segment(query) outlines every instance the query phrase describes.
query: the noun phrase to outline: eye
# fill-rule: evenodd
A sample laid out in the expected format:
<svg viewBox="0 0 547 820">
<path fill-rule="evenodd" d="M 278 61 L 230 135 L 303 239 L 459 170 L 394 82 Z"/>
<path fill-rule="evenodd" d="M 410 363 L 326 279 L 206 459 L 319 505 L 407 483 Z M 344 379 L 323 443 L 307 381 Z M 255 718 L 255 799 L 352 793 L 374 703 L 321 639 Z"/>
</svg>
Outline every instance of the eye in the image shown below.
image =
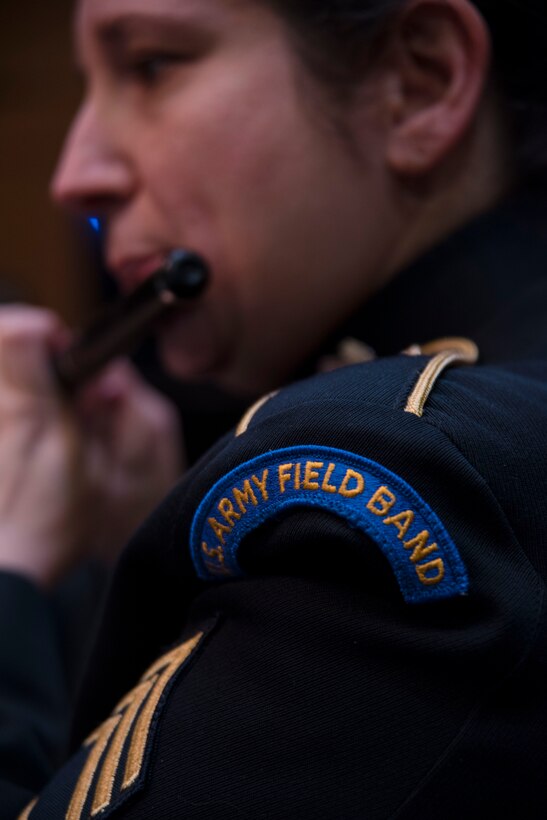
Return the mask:
<svg viewBox="0 0 547 820">
<path fill-rule="evenodd" d="M 146 86 L 152 86 L 158 83 L 171 68 L 184 61 L 182 56 L 169 53 L 147 53 L 133 58 L 128 64 L 126 69 L 128 74 L 139 83 Z"/>
</svg>

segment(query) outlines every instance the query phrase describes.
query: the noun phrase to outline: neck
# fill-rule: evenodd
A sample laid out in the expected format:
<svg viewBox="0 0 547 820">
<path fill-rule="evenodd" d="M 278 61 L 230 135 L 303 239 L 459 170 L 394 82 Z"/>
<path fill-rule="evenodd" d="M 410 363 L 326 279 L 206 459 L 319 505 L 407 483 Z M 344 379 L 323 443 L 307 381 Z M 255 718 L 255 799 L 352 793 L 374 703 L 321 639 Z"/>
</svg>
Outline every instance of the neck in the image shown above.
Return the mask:
<svg viewBox="0 0 547 820">
<path fill-rule="evenodd" d="M 393 275 L 470 220 L 491 208 L 505 196 L 513 183 L 511 149 L 497 109 L 493 104 L 482 115 L 460 146 L 437 168 L 426 179 L 398 184 L 399 210 L 401 217 L 401 236 L 386 266 Z"/>
</svg>

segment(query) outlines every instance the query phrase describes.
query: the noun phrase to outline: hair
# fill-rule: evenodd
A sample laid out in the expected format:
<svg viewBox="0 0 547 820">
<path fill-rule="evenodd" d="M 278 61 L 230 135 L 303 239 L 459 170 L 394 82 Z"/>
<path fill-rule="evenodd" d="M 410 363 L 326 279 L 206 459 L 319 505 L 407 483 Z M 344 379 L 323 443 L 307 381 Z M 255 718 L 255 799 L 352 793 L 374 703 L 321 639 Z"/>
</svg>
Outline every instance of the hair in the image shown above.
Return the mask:
<svg viewBox="0 0 547 820">
<path fill-rule="evenodd" d="M 547 19 L 544 0 L 472 0 L 489 27 L 493 46 L 493 79 L 502 93 L 515 146 L 517 171 L 522 176 L 547 167 L 547 84 L 544 79 L 546 63 L 544 38 Z M 378 52 L 394 18 L 403 8 L 407 0 L 261 0 L 286 20 L 294 34 L 299 52 L 313 75 L 341 101 L 347 98 Z"/>
</svg>

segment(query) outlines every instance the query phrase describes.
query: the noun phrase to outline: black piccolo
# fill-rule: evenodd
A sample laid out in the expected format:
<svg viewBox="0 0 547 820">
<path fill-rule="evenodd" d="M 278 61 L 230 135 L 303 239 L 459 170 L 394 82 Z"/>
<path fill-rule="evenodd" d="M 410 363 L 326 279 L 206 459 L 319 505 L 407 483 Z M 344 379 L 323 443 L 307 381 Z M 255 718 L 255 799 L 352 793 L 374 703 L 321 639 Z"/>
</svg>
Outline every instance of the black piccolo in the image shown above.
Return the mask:
<svg viewBox="0 0 547 820">
<path fill-rule="evenodd" d="M 133 292 L 108 309 L 105 313 L 77 338 L 73 344 L 54 358 L 53 367 L 59 383 L 66 392 L 72 393 L 98 372 L 111 360 L 117 356 L 130 354 L 142 339 L 149 333 L 162 315 L 186 301 L 195 299 L 202 293 L 209 280 L 209 272 L 206 263 L 197 254 L 182 250 L 176 250 L 170 254 L 164 266 L 154 273 Z"/>
</svg>

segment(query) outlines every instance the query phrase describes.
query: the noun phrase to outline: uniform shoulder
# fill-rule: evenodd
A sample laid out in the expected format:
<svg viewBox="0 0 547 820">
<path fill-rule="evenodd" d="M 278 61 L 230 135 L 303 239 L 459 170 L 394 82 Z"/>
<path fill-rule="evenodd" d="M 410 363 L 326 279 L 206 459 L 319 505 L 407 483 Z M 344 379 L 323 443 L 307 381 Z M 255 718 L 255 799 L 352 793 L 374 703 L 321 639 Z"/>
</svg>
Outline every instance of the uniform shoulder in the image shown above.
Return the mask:
<svg viewBox="0 0 547 820">
<path fill-rule="evenodd" d="M 332 423 L 332 413 L 337 412 L 339 421 L 346 417 L 365 416 L 375 408 L 397 413 L 405 412 L 422 418 L 427 403 L 439 380 L 449 370 L 462 365 L 476 365 L 479 359 L 479 351 L 473 340 L 451 337 L 433 341 L 422 346 L 415 345 L 400 355 L 377 359 L 357 365 L 345 367 L 292 385 L 259 401 L 245 415 L 238 428 L 238 433 L 245 432 L 253 425 L 271 419 L 277 415 L 295 421 L 300 417 L 314 425 L 323 418 L 327 424 Z"/>
<path fill-rule="evenodd" d="M 547 581 L 547 556 L 541 546 L 544 542 L 543 492 L 545 467 L 547 460 L 547 362 L 538 359 L 501 365 L 459 369 L 448 374 L 438 384 L 430 399 L 423 419 L 429 428 L 439 430 L 464 458 L 471 469 L 479 475 L 494 497 L 523 550 L 540 576 Z"/>
<path fill-rule="evenodd" d="M 428 360 L 401 356 L 345 369 L 296 384 L 260 402 L 244 418 L 239 430 L 211 460 L 198 469 L 199 476 L 191 485 L 195 491 L 189 539 L 195 567 L 202 580 L 238 576 L 242 570 L 240 548 L 261 525 L 296 515 L 302 521 L 308 511 L 328 513 L 378 544 L 392 563 L 404 596 L 409 603 L 463 594 L 468 586 L 459 554 L 429 499 L 440 507 L 440 487 L 430 479 L 449 464 L 464 473 L 467 465 L 439 430 L 423 424 L 417 414 L 409 411 L 407 399 Z M 401 560 L 401 543 L 408 552 L 406 562 Z"/>
<path fill-rule="evenodd" d="M 192 487 L 196 492 L 191 538 L 195 565 L 203 578 L 223 572 L 238 573 L 237 563 L 229 564 L 247 535 L 267 520 L 278 519 L 290 509 L 322 508 L 366 532 L 379 544 L 385 535 L 412 547 L 409 522 L 420 520 L 420 533 L 435 534 L 435 543 L 451 544 L 439 522 L 452 520 L 451 531 L 457 533 L 468 525 L 469 518 L 461 515 L 461 498 L 471 496 L 495 510 L 506 537 L 512 540 L 515 528 L 499 463 L 510 465 L 512 475 L 523 475 L 514 434 L 502 435 L 516 419 L 508 401 L 517 374 L 490 367 L 447 369 L 451 351 L 431 356 L 398 356 L 340 370 L 293 385 L 263 400 L 246 414 L 235 435 L 204 465 Z M 532 471 L 539 465 L 537 446 L 528 458 Z M 538 417 L 530 406 L 526 423 L 533 426 Z M 517 534 L 526 543 L 529 529 Z M 529 510 L 529 500 L 522 498 L 522 509 Z M 385 512 L 378 532 L 375 525 Z"/>
<path fill-rule="evenodd" d="M 328 373 L 319 374 L 285 387 L 276 393 L 265 403 L 260 402 L 256 407 L 257 411 L 253 417 L 253 423 L 258 423 L 278 414 L 303 414 L 309 418 L 310 407 L 336 406 L 340 412 L 345 409 L 350 411 L 356 407 L 375 406 L 387 409 L 404 409 L 405 401 L 409 393 L 422 371 L 427 359 L 423 357 L 414 357 L 402 355 L 373 360 L 365 363 L 344 367 Z"/>
</svg>

